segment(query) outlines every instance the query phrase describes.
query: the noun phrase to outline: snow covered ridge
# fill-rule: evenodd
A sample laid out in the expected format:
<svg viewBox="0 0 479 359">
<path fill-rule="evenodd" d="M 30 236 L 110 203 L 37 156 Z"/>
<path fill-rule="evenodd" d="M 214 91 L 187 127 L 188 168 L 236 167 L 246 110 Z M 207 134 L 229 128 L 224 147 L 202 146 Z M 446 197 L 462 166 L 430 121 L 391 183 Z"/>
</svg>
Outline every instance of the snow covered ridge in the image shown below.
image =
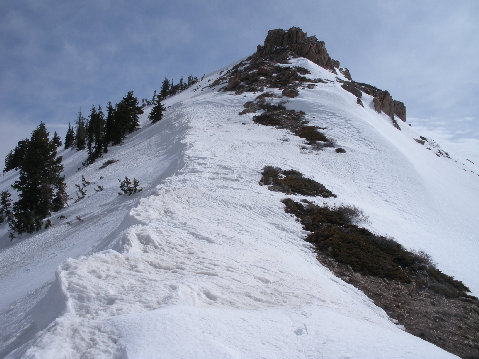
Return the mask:
<svg viewBox="0 0 479 359">
<path fill-rule="evenodd" d="M 406 248 L 428 252 L 441 270 L 464 282 L 476 295 L 479 291 L 478 245 L 475 218 L 479 188 L 477 176 L 463 171 L 451 160 L 436 156 L 414 140 L 420 136 L 407 126 L 398 131 L 387 116 L 374 111 L 373 96 L 362 94 L 362 108 L 354 95 L 343 89 L 335 74 L 303 58 L 293 59 L 289 67 L 305 67 L 313 78 L 324 80 L 298 87 L 297 97 L 273 98 L 290 110 L 303 111 L 309 124 L 318 128 L 337 145 L 318 150 L 288 130 L 255 124 L 253 112 L 240 115 L 246 102 L 254 102 L 259 94 L 246 91 L 238 95 L 210 87 L 225 72 L 212 74 L 190 89 L 166 100 L 167 111 L 163 119 L 153 126 L 147 122 L 148 111 L 140 118 L 142 127 L 92 165 L 83 168 L 84 152 L 63 152 L 67 189 L 72 195 L 83 177 L 90 183 L 85 198 L 60 212 L 50 228 L 0 250 L 0 357 L 39 358 L 192 358 L 318 358 L 453 358 L 451 354 L 404 331 L 360 291 L 340 279 L 318 261 L 309 244 L 302 240 L 307 234 L 293 216 L 284 212 L 283 193 L 273 192 L 260 185 L 261 171 L 266 165 L 294 170 L 322 184 L 337 196 L 323 199 L 294 195 L 289 198 L 333 205 L 355 205 L 369 217 L 368 230 L 392 236 Z M 143 191 L 131 196 L 118 196 L 118 180 L 127 176 L 139 179 Z M 14 180 L 15 174 L 9 172 L 0 183 L 2 191 Z M 279 88 L 264 88 L 277 96 L 283 96 Z M 102 162 L 118 160 L 103 168 Z M 101 184 L 103 191 L 92 190 Z"/>
</svg>

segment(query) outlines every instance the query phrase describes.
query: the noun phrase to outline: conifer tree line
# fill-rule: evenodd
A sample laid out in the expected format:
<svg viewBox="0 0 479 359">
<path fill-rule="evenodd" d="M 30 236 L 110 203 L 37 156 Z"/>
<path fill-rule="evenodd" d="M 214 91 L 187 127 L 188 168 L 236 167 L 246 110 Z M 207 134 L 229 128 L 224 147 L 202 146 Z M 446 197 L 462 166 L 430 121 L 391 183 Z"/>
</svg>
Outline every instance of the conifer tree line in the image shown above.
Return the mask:
<svg viewBox="0 0 479 359">
<path fill-rule="evenodd" d="M 189 75 L 186 82 L 181 76 L 178 84 L 174 84 L 174 80 L 169 80 L 165 77 L 162 83 L 160 94 L 163 99 L 167 98 L 166 97 L 174 95 L 180 92 L 185 90 L 193 85 L 198 82 L 198 78 L 191 75 Z"/>
<path fill-rule="evenodd" d="M 5 159 L 4 173 L 11 170 L 19 170 L 19 178 L 11 187 L 17 191 L 16 201 L 12 202 L 12 196 L 9 191 L 3 191 L 0 195 L 0 224 L 8 222 L 10 229 L 10 235 L 13 239 L 16 233 L 31 233 L 50 226 L 51 222 L 47 218 L 64 207 L 68 199 L 63 173 L 62 157 L 57 155 L 57 149 L 63 145 L 65 149 L 74 149 L 78 151 L 87 150 L 88 156 L 83 165 L 89 165 L 108 151 L 108 146 L 121 144 L 127 135 L 139 128 L 139 117 L 143 112 L 143 106 L 153 106 L 149 115 L 149 120 L 154 124 L 162 119 L 165 108 L 161 102 L 165 98 L 187 89 L 198 81 L 198 78 L 189 75 L 186 82 L 182 77 L 177 85 L 165 77 L 159 95 L 155 91 L 150 101 L 144 99 L 141 107 L 132 90 L 128 92 L 121 101 L 113 106 L 110 101 L 107 106 L 105 115 L 101 106 L 92 106 L 88 117 L 84 117 L 83 112 L 79 112 L 74 125 L 69 124 L 67 132 L 63 143 L 56 130 L 51 138 L 43 121 L 33 132 L 30 138 L 26 138 L 18 142 L 16 147 L 8 153 Z"/>
<path fill-rule="evenodd" d="M 143 114 L 143 110 L 139 105 L 138 100 L 134 95 L 133 91 L 129 91 L 120 102 L 114 106 L 109 102 L 105 114 L 101 106 L 96 107 L 93 105 L 90 111 L 88 118 L 84 117 L 81 111 L 78 113 L 74 129 L 70 124 L 64 140 L 65 145 L 65 149 L 73 148 L 79 151 L 87 149 L 88 155 L 84 165 L 91 164 L 104 153 L 108 152 L 108 146 L 121 144 L 125 137 L 130 133 L 139 128 L 139 116 Z"/>
</svg>

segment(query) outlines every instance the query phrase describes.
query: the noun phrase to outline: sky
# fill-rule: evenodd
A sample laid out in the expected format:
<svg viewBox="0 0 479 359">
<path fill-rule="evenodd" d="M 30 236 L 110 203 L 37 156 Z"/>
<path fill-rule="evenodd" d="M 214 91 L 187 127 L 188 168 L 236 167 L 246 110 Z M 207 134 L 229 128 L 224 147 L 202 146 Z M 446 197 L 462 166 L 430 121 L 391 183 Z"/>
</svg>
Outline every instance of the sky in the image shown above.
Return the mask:
<svg viewBox="0 0 479 359">
<path fill-rule="evenodd" d="M 394 98 L 406 104 L 409 122 L 433 136 L 437 134 L 445 144 L 453 146 L 466 156 L 479 159 L 479 38 L 479 1 L 343 0 L 284 1 L 280 0 L 231 1 L 227 0 L 196 1 L 100 0 L 71 1 L 67 0 L 1 0 L 0 5 L 0 162 L 17 141 L 30 135 L 31 131 L 43 120 L 49 130 L 63 134 L 69 122 L 74 122 L 79 110 L 87 116 L 92 105 L 106 106 L 108 101 L 117 102 L 131 89 L 138 98 L 151 98 L 154 90 L 159 89 L 165 76 L 176 81 L 190 74 L 198 76 L 217 70 L 252 54 L 263 41 L 269 29 L 297 26 L 326 43 L 329 54 L 350 70 L 354 80 L 368 83 L 389 91 Z"/>
</svg>

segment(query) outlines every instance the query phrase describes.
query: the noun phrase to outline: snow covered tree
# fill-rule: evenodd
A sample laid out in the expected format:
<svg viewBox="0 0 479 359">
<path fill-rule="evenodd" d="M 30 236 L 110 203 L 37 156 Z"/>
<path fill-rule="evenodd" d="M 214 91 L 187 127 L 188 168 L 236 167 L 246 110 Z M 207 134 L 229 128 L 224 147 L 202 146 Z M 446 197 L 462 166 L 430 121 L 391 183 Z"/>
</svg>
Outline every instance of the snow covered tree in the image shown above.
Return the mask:
<svg viewBox="0 0 479 359">
<path fill-rule="evenodd" d="M 73 127 L 72 128 L 69 122 L 69 127 L 66 134 L 64 142 L 64 148 L 66 149 L 70 148 L 74 145 L 75 141 L 75 133 Z"/>
<path fill-rule="evenodd" d="M 163 116 L 163 112 L 166 110 L 162 103 L 161 102 L 161 97 L 162 96 L 158 95 L 157 96 L 153 103 L 154 106 L 151 111 L 149 115 L 149 120 L 153 123 L 155 123 L 161 120 Z"/>
<path fill-rule="evenodd" d="M 87 124 L 86 123 L 87 120 L 85 119 L 80 111 L 78 115 L 77 124 L 75 143 L 76 149 L 79 151 L 85 149 L 86 145 L 86 135 L 87 137 L 86 128 Z"/>
<path fill-rule="evenodd" d="M 57 157 L 57 148 L 53 140 L 49 140 L 49 134 L 45 126 L 42 122 L 33 132 L 27 146 L 25 157 L 20 167 L 20 172 L 19 179 L 11 186 L 19 192 L 19 196 L 18 201 L 13 204 L 13 218 L 11 224 L 12 229 L 16 232 L 21 233 L 26 232 L 30 233 L 41 229 L 44 219 L 50 215 L 52 211 L 62 208 L 66 200 L 64 177 L 62 176 L 63 166 L 61 163 L 61 157 Z"/>
</svg>

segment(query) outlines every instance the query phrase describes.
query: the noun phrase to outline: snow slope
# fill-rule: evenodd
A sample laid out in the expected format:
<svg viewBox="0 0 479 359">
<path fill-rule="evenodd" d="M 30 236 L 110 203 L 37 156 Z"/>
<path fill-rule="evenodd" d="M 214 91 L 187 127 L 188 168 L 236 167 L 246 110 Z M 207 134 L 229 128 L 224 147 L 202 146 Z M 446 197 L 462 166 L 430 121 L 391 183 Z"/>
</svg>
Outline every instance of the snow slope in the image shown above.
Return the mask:
<svg viewBox="0 0 479 359">
<path fill-rule="evenodd" d="M 147 124 L 147 114 L 142 115 L 142 128 L 92 166 L 79 169 L 84 153 L 63 152 L 69 191 L 74 196 L 74 183 L 80 183 L 82 175 L 91 182 L 86 198 L 59 213 L 67 218 L 54 218 L 52 228 L 3 247 L 0 252 L 0 356 L 34 358 L 305 358 L 448 358 L 454 356 L 401 330 L 361 292 L 340 280 L 318 262 L 306 242 L 300 224 L 283 210 L 281 193 L 271 192 L 258 184 L 261 169 L 266 165 L 295 169 L 325 185 L 339 196 L 326 202 L 352 204 L 362 209 L 371 221 L 363 224 L 382 234 L 390 235 L 409 248 L 428 251 L 441 269 L 463 281 L 478 295 L 479 289 L 478 245 L 474 214 L 479 210 L 479 178 L 450 159 L 439 158 L 412 139 L 419 136 L 405 125 L 400 133 L 386 116 L 375 113 L 367 96 L 363 99 L 365 109 L 357 105 L 355 97 L 342 89 L 331 73 L 302 58 L 292 62 L 311 70 L 313 76 L 333 80 L 303 91 L 286 106 L 305 111 L 311 123 L 328 129 L 324 132 L 348 152 L 338 155 L 332 148 L 313 152 L 287 131 L 253 124 L 252 115 L 238 115 L 246 101 L 252 101 L 257 94 L 234 95 L 206 87 L 220 75 L 214 73 L 192 88 L 165 101 L 168 109 L 165 119 L 154 125 Z M 131 197 L 118 196 L 118 178 L 137 177 L 145 190 Z M 6 174 L 0 185 L 1 191 L 14 181 L 15 174 Z M 98 168 L 107 159 L 120 160 L 103 169 Z M 7 241 L 4 226 L 2 244 Z M 104 191 L 93 190 L 99 184 Z"/>
</svg>

